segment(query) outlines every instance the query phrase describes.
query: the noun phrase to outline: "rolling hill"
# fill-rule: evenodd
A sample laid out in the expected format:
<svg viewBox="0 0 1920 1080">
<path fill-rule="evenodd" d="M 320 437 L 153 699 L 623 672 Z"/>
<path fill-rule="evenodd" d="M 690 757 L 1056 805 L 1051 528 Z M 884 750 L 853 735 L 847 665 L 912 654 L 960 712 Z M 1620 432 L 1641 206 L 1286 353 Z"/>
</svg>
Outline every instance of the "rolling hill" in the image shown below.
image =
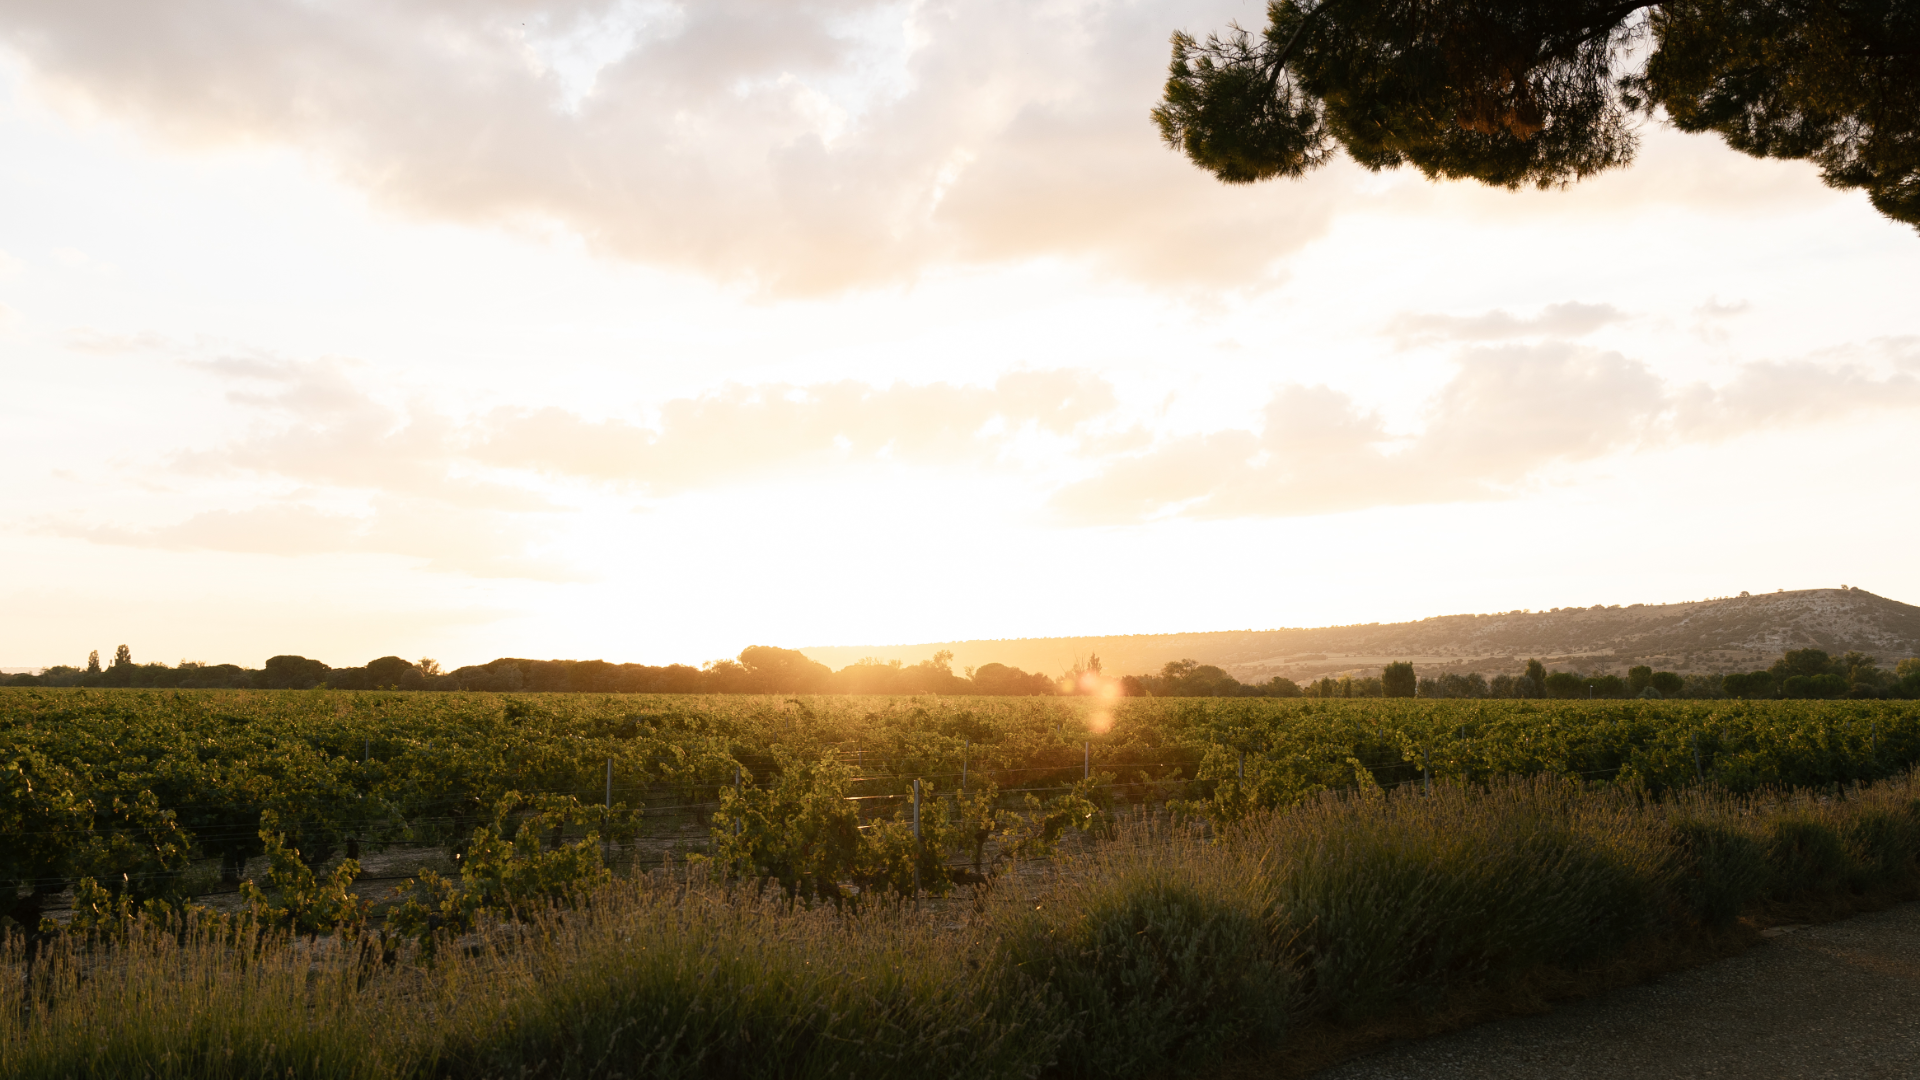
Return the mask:
<svg viewBox="0 0 1920 1080">
<path fill-rule="evenodd" d="M 1262 681 L 1278 674 L 1299 682 L 1342 673 L 1375 674 L 1388 661 L 1411 660 L 1424 676 L 1448 672 L 1519 673 L 1531 656 L 1561 670 L 1622 674 L 1635 663 L 1683 673 L 1745 671 L 1765 666 L 1789 648 L 1816 647 L 1837 653 L 1858 649 L 1888 664 L 1920 653 L 1920 608 L 1851 587 L 1723 597 L 1693 602 L 1438 616 L 1408 623 L 1143 635 L 953 641 L 887 646 L 833 646 L 802 649 L 810 657 L 837 669 L 866 657 L 915 663 L 942 649 L 952 651 L 956 669 L 996 662 L 1057 676 L 1081 658 L 1097 654 L 1108 674 L 1151 674 L 1170 661 L 1188 658 L 1219 666 L 1244 681 Z"/>
</svg>

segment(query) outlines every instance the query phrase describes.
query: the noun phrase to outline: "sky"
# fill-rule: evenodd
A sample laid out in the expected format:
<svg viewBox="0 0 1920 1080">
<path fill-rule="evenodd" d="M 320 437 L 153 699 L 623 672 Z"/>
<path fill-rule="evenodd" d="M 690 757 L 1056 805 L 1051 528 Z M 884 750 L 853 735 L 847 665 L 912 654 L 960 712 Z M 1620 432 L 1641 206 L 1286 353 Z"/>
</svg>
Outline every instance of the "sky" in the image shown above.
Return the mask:
<svg viewBox="0 0 1920 1080">
<path fill-rule="evenodd" d="M 0 0 L 0 666 L 76 664 L 125 642 L 137 661 L 259 663 L 292 652 L 344 667 L 389 653 L 465 665 L 503 656 L 701 663 L 758 643 L 796 646 L 1323 625 L 1845 585 L 1917 602 L 1915 422 L 1920 417 L 1920 237 L 1796 162 L 1758 161 L 1648 120 L 1635 165 L 1563 190 L 1511 192 L 1335 163 L 1301 180 L 1226 187 L 1163 146 L 1147 117 L 1165 75 L 1169 33 L 1260 21 L 1257 3 L 502 0 Z"/>
</svg>

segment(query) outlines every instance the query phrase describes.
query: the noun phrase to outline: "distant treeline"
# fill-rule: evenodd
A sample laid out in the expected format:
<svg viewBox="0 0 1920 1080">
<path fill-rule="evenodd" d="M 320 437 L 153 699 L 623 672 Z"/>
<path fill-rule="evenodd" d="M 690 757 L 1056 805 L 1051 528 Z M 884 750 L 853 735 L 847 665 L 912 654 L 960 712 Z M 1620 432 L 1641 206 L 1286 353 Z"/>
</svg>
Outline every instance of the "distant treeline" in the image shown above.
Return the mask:
<svg viewBox="0 0 1920 1080">
<path fill-rule="evenodd" d="M 1705 699 L 1840 699 L 1920 698 L 1920 658 L 1901 659 L 1891 670 L 1880 666 L 1877 659 L 1855 651 L 1837 657 L 1816 648 L 1790 650 L 1767 669 L 1744 673 L 1683 675 L 1635 665 L 1624 678 L 1614 674 L 1586 675 L 1576 671 L 1549 671 L 1539 660 L 1529 660 L 1524 674 L 1485 677 L 1477 673 L 1418 678 L 1409 689 L 1392 693 L 1392 675 L 1398 668 L 1402 686 L 1412 679 L 1411 664 L 1389 665 L 1384 678 L 1323 679 L 1306 687 L 1306 696 L 1323 697 L 1417 696 L 1423 698 L 1540 698 L 1559 699 L 1639 697 Z"/>
<path fill-rule="evenodd" d="M 693 666 L 505 658 L 444 672 L 435 661 L 385 656 L 358 667 L 332 668 L 320 661 L 294 655 L 273 656 L 258 670 L 227 664 L 136 664 L 124 644 L 106 666 L 92 653 L 85 668 L 59 666 L 9 677 L 3 683 L 16 686 L 300 689 L 730 694 L 1112 695 L 1165 697 L 1462 698 L 1920 698 L 1920 659 L 1903 659 L 1891 671 L 1858 651 L 1836 657 L 1820 649 L 1791 650 L 1767 669 L 1748 673 L 1683 675 L 1636 666 L 1625 676 L 1547 670 L 1539 660 L 1529 660 L 1525 673 L 1487 678 L 1477 673 L 1418 678 L 1411 663 L 1388 664 L 1378 676 L 1326 677 L 1303 686 L 1278 675 L 1263 683 L 1242 683 L 1221 668 L 1187 659 L 1167 663 L 1157 675 L 1108 676 L 1095 655 L 1056 678 L 993 662 L 955 674 L 948 651 L 914 665 L 867 659 L 835 671 L 793 649 L 751 646 L 734 659 Z"/>
<path fill-rule="evenodd" d="M 1588 675 L 1575 671 L 1548 670 L 1540 660 L 1530 659 L 1523 674 L 1499 674 L 1490 679 L 1478 673 L 1417 677 L 1412 663 L 1387 664 L 1379 676 L 1326 677 L 1301 686 L 1280 676 L 1259 684 L 1243 684 L 1218 667 L 1187 660 L 1167 663 L 1159 675 L 1122 677 L 1116 681 L 1122 694 L 1133 696 L 1370 698 L 1374 697 L 1579 699 L 1583 698 L 1794 699 L 1837 699 L 1920 698 L 1920 658 L 1902 659 L 1891 669 L 1881 667 L 1877 659 L 1855 651 L 1836 656 L 1815 648 L 1788 651 L 1768 669 L 1746 673 L 1683 675 L 1634 665 L 1625 677 L 1611 674 Z"/>
<path fill-rule="evenodd" d="M 836 672 L 795 650 L 764 646 L 747 647 L 736 660 L 715 661 L 702 666 L 619 664 L 598 660 L 541 660 L 505 658 L 444 672 L 431 658 L 413 662 L 393 655 L 357 667 L 332 668 L 320 661 L 295 655 L 272 656 L 260 669 L 186 662 L 176 666 L 134 663 L 128 647 L 122 644 L 111 662 L 103 666 L 95 652 L 85 668 L 56 666 L 36 674 L 16 674 L 5 681 L 15 686 L 307 689 L 641 693 L 809 693 L 995 695 L 1053 694 L 1060 691 L 1055 679 L 993 662 L 956 675 L 948 651 L 915 665 L 864 660 Z"/>
</svg>

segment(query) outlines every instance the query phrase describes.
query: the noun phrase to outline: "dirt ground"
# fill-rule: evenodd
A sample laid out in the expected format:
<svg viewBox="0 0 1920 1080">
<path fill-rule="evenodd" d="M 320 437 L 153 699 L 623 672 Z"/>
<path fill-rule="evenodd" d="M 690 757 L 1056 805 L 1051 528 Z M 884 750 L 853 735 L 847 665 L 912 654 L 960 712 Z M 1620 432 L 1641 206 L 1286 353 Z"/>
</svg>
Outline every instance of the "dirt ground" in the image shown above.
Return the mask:
<svg viewBox="0 0 1920 1080">
<path fill-rule="evenodd" d="M 1394 1044 L 1367 1056 L 1312 1074 L 1315 1080 L 1520 1080 L 1623 1080 L 1627 1078 L 1920 1078 L 1920 902 L 1908 904 L 1826 925 L 1772 931 L 1765 943 L 1737 956 L 1560 1007 L 1551 1013 L 1501 1020 L 1442 1036 Z"/>
</svg>

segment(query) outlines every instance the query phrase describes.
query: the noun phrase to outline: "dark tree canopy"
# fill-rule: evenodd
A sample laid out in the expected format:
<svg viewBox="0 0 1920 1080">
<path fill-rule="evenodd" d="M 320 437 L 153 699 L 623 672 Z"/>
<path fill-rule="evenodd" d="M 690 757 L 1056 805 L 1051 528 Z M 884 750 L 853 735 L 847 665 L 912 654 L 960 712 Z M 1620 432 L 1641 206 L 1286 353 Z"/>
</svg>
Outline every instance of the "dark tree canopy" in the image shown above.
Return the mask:
<svg viewBox="0 0 1920 1080">
<path fill-rule="evenodd" d="M 1369 170 L 1411 164 L 1431 179 L 1474 179 L 1504 188 L 1561 186 L 1631 161 L 1636 148 L 1635 119 L 1661 111 L 1681 131 L 1718 133 L 1731 147 L 1755 156 L 1813 161 L 1834 188 L 1862 189 L 1885 216 L 1920 227 L 1920 2 L 1910 0 L 1477 0 L 1272 0 L 1265 29 L 1256 36 L 1236 26 L 1205 41 L 1177 32 L 1164 98 L 1151 114 L 1166 141 L 1226 183 L 1299 176 L 1329 160 L 1336 144 Z"/>
</svg>

